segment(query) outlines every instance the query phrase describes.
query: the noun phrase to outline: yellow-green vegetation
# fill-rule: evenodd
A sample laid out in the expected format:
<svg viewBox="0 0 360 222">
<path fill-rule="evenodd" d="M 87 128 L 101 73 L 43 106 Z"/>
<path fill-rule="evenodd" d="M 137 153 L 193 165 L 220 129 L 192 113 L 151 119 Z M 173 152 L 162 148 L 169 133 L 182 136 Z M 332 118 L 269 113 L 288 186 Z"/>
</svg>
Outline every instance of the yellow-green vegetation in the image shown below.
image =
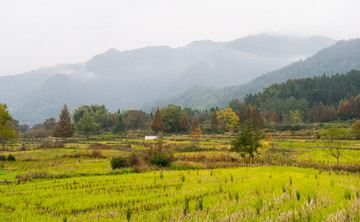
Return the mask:
<svg viewBox="0 0 360 222">
<path fill-rule="evenodd" d="M 91 221 L 95 220 L 118 221 L 214 221 L 334 221 L 360 221 L 360 182 L 359 171 L 360 149 L 359 141 L 349 139 L 342 144 L 339 162 L 325 151 L 326 147 L 323 140 L 304 136 L 269 135 L 261 142 L 262 146 L 252 158 L 230 151 L 230 145 L 236 134 L 204 135 L 199 139 L 199 147 L 193 147 L 190 136 L 169 136 L 157 141 L 146 141 L 140 138 L 130 139 L 116 138 L 112 140 L 85 141 L 73 139 L 64 144 L 49 139 L 24 141 L 26 145 L 24 150 L 20 140 L 17 146 L 0 152 L 0 190 L 0 216 L 1 220 L 38 221 Z M 174 157 L 171 166 L 163 167 L 145 161 L 147 151 L 159 149 L 172 153 Z M 132 154 L 140 158 L 137 164 L 114 170 L 110 163 L 113 158 L 122 157 L 131 159 Z M 9 161 L 5 158 L 11 153 L 17 161 Z M 310 166 L 316 168 L 302 168 Z"/>
<path fill-rule="evenodd" d="M 270 220 L 279 221 L 315 221 L 326 220 L 331 221 L 360 220 L 359 214 L 360 210 L 359 187 L 360 183 L 358 175 L 329 172 L 322 172 L 318 170 L 287 167 L 257 167 L 255 168 L 242 168 L 184 171 L 159 171 L 136 174 L 78 177 L 74 178 L 37 180 L 33 182 L 8 184 L 0 186 L 0 217 L 4 220 L 11 220 L 15 219 L 27 221 L 93 220 L 134 221 L 169 221 L 173 220 L 196 221 L 216 220 L 227 221 L 266 221 Z"/>
</svg>

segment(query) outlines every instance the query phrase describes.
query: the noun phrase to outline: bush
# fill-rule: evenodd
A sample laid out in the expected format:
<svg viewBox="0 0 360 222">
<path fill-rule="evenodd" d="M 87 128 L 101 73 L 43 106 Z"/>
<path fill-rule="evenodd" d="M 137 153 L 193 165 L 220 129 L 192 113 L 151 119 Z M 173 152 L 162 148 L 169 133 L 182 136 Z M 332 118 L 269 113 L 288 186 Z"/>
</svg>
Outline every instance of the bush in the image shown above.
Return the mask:
<svg viewBox="0 0 360 222">
<path fill-rule="evenodd" d="M 111 161 L 111 166 L 113 170 L 116 169 L 123 168 L 128 166 L 126 158 L 122 157 L 116 157 L 118 158 L 113 158 Z"/>
<path fill-rule="evenodd" d="M 16 158 L 11 154 L 9 154 L 7 158 L 7 161 L 16 161 Z"/>
<path fill-rule="evenodd" d="M 4 155 L 0 155 L 0 161 L 6 161 L 6 156 Z"/>
<path fill-rule="evenodd" d="M 173 154 L 169 151 L 167 151 L 161 148 L 152 148 L 148 150 L 146 154 L 146 158 L 150 164 L 153 164 L 158 166 L 165 167 L 170 166 L 174 159 Z"/>
<path fill-rule="evenodd" d="M 93 150 L 90 156 L 90 157 L 95 158 L 104 158 L 104 157 L 101 152 L 102 151 L 99 151 L 95 150 L 94 152 Z"/>
<path fill-rule="evenodd" d="M 127 163 L 131 166 L 139 165 L 141 162 L 141 158 L 140 154 L 133 153 L 129 155 L 126 160 L 127 160 Z"/>
</svg>

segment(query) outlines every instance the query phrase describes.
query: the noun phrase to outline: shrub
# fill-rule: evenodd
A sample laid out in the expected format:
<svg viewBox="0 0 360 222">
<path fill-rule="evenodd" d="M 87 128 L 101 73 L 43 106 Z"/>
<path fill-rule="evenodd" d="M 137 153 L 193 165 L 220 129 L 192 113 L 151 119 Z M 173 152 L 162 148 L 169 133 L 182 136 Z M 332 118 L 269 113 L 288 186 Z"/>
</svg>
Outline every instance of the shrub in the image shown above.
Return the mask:
<svg viewBox="0 0 360 222">
<path fill-rule="evenodd" d="M 134 153 L 130 154 L 127 158 L 127 163 L 131 166 L 139 165 L 141 161 L 141 157 L 140 154 Z"/>
<path fill-rule="evenodd" d="M 118 158 L 113 158 L 111 161 L 111 166 L 113 170 L 116 169 L 123 168 L 128 166 L 127 163 L 127 162 L 126 158 L 122 157 L 116 157 Z"/>
<path fill-rule="evenodd" d="M 7 161 L 16 161 L 16 158 L 11 154 L 9 154 L 7 158 Z"/>
<path fill-rule="evenodd" d="M 101 152 L 102 151 L 99 151 L 95 150 L 94 152 L 93 150 L 90 156 L 93 158 L 104 158 L 104 157 Z"/>
<path fill-rule="evenodd" d="M 0 155 L 0 161 L 5 161 L 6 160 L 6 156 L 4 155 Z"/>
<path fill-rule="evenodd" d="M 164 167 L 170 166 L 174 159 L 173 154 L 169 151 L 167 151 L 161 148 L 152 148 L 147 151 L 145 156 L 146 160 L 148 160 L 149 163 L 152 164 L 159 166 Z"/>
</svg>

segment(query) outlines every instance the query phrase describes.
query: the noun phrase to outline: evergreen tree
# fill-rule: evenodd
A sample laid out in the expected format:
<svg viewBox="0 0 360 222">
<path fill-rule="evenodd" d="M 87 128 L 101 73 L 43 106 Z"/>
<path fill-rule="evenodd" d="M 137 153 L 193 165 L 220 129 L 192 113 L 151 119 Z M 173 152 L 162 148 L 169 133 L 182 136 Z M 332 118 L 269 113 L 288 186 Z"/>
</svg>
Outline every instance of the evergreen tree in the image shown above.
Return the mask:
<svg viewBox="0 0 360 222">
<path fill-rule="evenodd" d="M 245 116 L 245 120 L 247 120 L 251 118 L 252 108 L 251 104 L 250 106 L 249 104 L 246 109 Z"/>
<path fill-rule="evenodd" d="M 165 126 L 161 116 L 159 108 L 157 108 L 155 115 L 150 127 L 151 127 L 152 130 L 157 134 L 159 132 L 164 130 Z"/>
<path fill-rule="evenodd" d="M 182 131 L 186 131 L 185 132 L 189 130 L 190 128 L 190 123 L 188 117 L 186 113 L 184 113 L 181 125 L 180 129 L 181 127 Z"/>
<path fill-rule="evenodd" d="M 116 113 L 118 114 L 116 115 L 118 119 L 117 120 L 113 129 L 113 133 L 115 134 L 119 134 L 120 133 L 125 132 L 126 128 L 125 124 L 122 117 L 121 118 L 120 113 Z"/>
<path fill-rule="evenodd" d="M 53 136 L 56 137 L 60 137 L 64 139 L 65 140 L 73 135 L 74 132 L 72 127 L 71 124 L 71 117 L 67 107 L 66 104 L 65 104 L 59 116 L 59 120 L 57 123 L 55 128 L 53 132 Z"/>
<path fill-rule="evenodd" d="M 251 121 L 247 120 L 245 124 L 241 127 L 239 135 L 236 139 L 231 142 L 231 147 L 230 151 L 239 153 L 244 157 L 247 152 L 250 156 L 252 158 L 254 157 L 254 153 L 256 153 L 258 148 L 261 147 L 260 139 L 264 138 L 264 134 L 259 130 L 251 124 Z"/>
<path fill-rule="evenodd" d="M 194 118 L 193 116 L 191 129 L 194 130 L 198 128 L 199 128 L 199 122 L 197 117 L 195 116 Z"/>
<path fill-rule="evenodd" d="M 217 132 L 218 130 L 218 126 L 217 117 L 216 110 L 213 114 L 213 116 L 211 120 L 211 129 L 213 132 Z"/>
<path fill-rule="evenodd" d="M 259 111 L 258 107 L 256 106 L 254 106 L 251 110 L 249 118 L 246 118 L 251 121 L 252 125 L 256 127 L 263 128 L 264 126 L 264 120 Z"/>
<path fill-rule="evenodd" d="M 243 103 L 240 105 L 240 109 L 238 115 L 240 120 L 239 121 L 240 124 L 244 124 L 246 119 L 246 111 L 245 106 Z"/>
</svg>

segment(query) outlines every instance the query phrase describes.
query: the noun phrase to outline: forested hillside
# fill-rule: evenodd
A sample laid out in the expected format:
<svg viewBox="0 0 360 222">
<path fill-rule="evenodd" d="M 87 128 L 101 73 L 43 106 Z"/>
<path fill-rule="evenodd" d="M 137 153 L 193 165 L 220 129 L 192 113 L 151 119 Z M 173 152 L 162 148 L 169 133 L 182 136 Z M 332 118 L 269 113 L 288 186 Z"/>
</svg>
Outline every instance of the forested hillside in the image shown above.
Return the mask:
<svg viewBox="0 0 360 222">
<path fill-rule="evenodd" d="M 274 84 L 257 94 L 248 94 L 244 99 L 245 104 L 259 107 L 261 111 L 269 110 L 274 110 L 282 117 L 298 112 L 303 120 L 320 120 L 321 116 L 316 116 L 314 112 L 319 108 L 323 110 L 318 115 L 323 115 L 322 119 L 330 112 L 339 114 L 340 119 L 356 117 L 359 115 L 360 107 L 360 97 L 356 97 L 360 94 L 360 71 L 352 71 L 343 75 L 338 74 L 331 76 L 323 76 L 311 78 L 306 78 L 294 80 L 289 80 L 285 83 L 278 84 Z M 337 116 L 333 116 L 322 120 L 331 120 Z M 351 106 L 353 106 L 359 111 L 351 110 Z M 341 110 L 340 106 L 345 106 L 345 110 Z M 324 111 L 326 108 L 329 112 Z"/>
</svg>

